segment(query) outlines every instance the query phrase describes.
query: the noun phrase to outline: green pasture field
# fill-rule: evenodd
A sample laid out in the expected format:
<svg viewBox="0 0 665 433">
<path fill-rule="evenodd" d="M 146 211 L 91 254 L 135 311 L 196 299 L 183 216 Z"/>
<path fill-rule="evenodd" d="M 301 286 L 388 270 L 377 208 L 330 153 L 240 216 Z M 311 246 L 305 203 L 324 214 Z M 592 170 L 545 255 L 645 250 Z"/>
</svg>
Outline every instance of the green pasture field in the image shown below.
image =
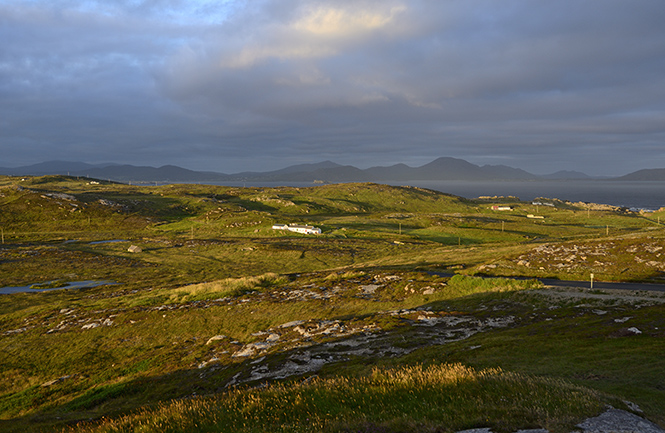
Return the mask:
<svg viewBox="0 0 665 433">
<path fill-rule="evenodd" d="M 593 271 L 599 280 L 661 282 L 664 274 L 665 234 L 656 213 L 640 214 L 619 209 L 581 208 L 559 201 L 551 208 L 513 200 L 469 200 L 424 189 L 373 184 L 326 185 L 310 188 L 243 188 L 203 185 L 136 186 L 60 176 L 29 178 L 0 177 L 0 287 L 33 285 L 39 292 L 0 295 L 0 424 L 2 431 L 181 431 L 451 431 L 487 426 L 498 432 L 539 427 L 564 432 L 609 404 L 626 409 L 628 400 L 639 405 L 648 418 L 665 426 L 663 366 L 663 300 L 655 294 L 615 294 L 600 291 L 554 296 L 537 281 L 500 278 L 515 276 L 586 280 Z M 310 224 L 323 229 L 318 237 L 271 229 L 273 224 Z M 69 281 L 111 281 L 115 283 L 74 290 L 56 289 Z M 470 334 L 442 343 L 440 339 L 465 327 Z M 509 211 L 492 210 L 494 203 L 513 208 Z M 127 251 L 134 244 L 141 252 Z"/>
</svg>

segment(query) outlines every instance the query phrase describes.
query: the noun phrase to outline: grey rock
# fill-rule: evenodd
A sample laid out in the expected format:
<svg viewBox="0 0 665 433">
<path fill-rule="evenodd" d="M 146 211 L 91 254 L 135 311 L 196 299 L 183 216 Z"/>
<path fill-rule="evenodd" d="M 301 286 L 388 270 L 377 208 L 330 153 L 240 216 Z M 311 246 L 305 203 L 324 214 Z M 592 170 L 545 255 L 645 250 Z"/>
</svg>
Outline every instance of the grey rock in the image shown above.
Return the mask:
<svg viewBox="0 0 665 433">
<path fill-rule="evenodd" d="M 220 360 L 216 357 L 214 357 L 210 359 L 210 360 L 202 362 L 198 365 L 198 369 L 201 369 L 206 367 L 212 363 L 219 361 Z"/>
<path fill-rule="evenodd" d="M 429 286 L 428 286 L 424 288 L 422 294 L 425 295 L 431 295 L 435 293 L 435 289 Z"/>
<path fill-rule="evenodd" d="M 381 287 L 380 285 L 372 284 L 368 285 L 363 285 L 358 288 L 363 292 L 364 295 L 371 295 L 375 294 L 375 291 Z"/>
<path fill-rule="evenodd" d="M 580 428 L 586 433 L 665 433 L 659 426 L 645 419 L 626 411 L 612 408 L 597 417 L 589 418 L 576 426 Z"/>
<path fill-rule="evenodd" d="M 131 245 L 128 249 L 128 252 L 135 253 L 141 253 L 142 251 L 142 249 L 140 247 L 135 245 Z"/>
<path fill-rule="evenodd" d="M 283 324 L 278 327 L 281 328 L 285 328 L 297 326 L 305 322 L 302 320 L 295 320 L 297 321 L 288 322 Z"/>
<path fill-rule="evenodd" d="M 665 433 L 659 426 L 641 417 L 626 411 L 610 408 L 598 417 L 590 418 L 575 426 L 583 430 L 584 433 Z M 456 432 L 459 433 L 493 433 L 490 428 L 477 428 Z M 545 429 L 522 429 L 515 433 L 550 433 Z"/>
<path fill-rule="evenodd" d="M 637 404 L 627 400 L 623 400 L 623 402 L 628 408 L 630 410 L 637 413 L 643 413 L 643 411 Z"/>
<path fill-rule="evenodd" d="M 207 346 L 215 341 L 217 341 L 222 340 L 228 338 L 224 335 L 218 335 L 211 337 L 206 343 Z"/>
<path fill-rule="evenodd" d="M 60 378 L 49 381 L 42 384 L 41 383 L 41 387 L 48 387 L 54 385 L 70 378 L 72 378 L 72 375 L 69 375 L 61 377 Z"/>
<path fill-rule="evenodd" d="M 240 357 L 247 357 L 251 356 L 255 354 L 255 350 L 254 346 L 250 345 L 244 347 L 237 352 L 231 356 L 235 358 Z"/>
<path fill-rule="evenodd" d="M 76 199 L 77 198 L 72 195 L 61 193 L 49 193 L 42 195 L 43 198 L 48 197 L 50 197 L 56 199 L 60 199 L 64 200 L 75 201 Z"/>
<path fill-rule="evenodd" d="M 231 356 L 235 358 L 240 357 L 247 357 L 252 356 L 258 351 L 264 350 L 270 348 L 271 344 L 268 343 L 259 342 L 255 343 L 251 343 L 246 345 L 239 351 Z"/>
</svg>

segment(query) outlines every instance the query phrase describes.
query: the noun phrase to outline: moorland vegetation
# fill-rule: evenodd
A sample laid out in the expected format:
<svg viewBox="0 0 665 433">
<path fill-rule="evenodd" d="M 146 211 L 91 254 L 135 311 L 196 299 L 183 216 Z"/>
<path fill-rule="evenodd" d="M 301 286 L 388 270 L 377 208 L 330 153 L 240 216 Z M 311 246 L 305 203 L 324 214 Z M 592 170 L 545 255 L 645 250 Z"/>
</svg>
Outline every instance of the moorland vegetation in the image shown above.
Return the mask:
<svg viewBox="0 0 665 433">
<path fill-rule="evenodd" d="M 600 413 L 607 404 L 641 413 L 651 420 L 665 426 L 664 297 L 658 292 L 546 287 L 539 279 L 588 281 L 592 272 L 597 281 L 665 282 L 663 212 L 640 213 L 611 207 L 543 199 L 544 207 L 509 196 L 470 200 L 425 189 L 364 183 L 325 185 L 309 188 L 244 188 L 204 185 L 136 186 L 64 176 L 0 177 L 0 287 L 32 286 L 32 291 L 0 296 L 0 426 L 2 431 L 161 432 L 234 431 L 453 431 L 490 426 L 495 433 L 533 427 L 568 433 L 582 419 Z M 272 230 L 272 224 L 309 224 L 323 229 L 317 236 Z M 99 281 L 100 285 L 74 289 L 61 289 L 76 281 Z"/>
</svg>

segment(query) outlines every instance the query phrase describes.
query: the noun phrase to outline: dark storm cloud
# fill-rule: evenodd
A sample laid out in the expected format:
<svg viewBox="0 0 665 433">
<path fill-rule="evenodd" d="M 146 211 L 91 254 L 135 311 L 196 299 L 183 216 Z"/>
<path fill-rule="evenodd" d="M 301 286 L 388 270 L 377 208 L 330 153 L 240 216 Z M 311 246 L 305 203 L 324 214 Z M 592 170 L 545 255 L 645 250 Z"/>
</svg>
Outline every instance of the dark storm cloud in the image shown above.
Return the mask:
<svg viewBox="0 0 665 433">
<path fill-rule="evenodd" d="M 329 159 L 362 167 L 403 162 L 418 166 L 440 156 L 456 156 L 478 163 L 502 163 L 541 172 L 573 168 L 595 174 L 621 174 L 638 168 L 665 166 L 665 5 L 660 1 L 587 0 L 550 2 L 527 0 L 401 1 L 289 0 L 181 2 L 177 1 L 58 2 L 0 0 L 0 73 L 0 146 L 13 157 L 8 163 L 26 163 L 37 154 L 43 159 L 58 158 L 150 164 L 178 163 L 193 168 L 227 170 L 279 168 L 288 164 Z"/>
</svg>

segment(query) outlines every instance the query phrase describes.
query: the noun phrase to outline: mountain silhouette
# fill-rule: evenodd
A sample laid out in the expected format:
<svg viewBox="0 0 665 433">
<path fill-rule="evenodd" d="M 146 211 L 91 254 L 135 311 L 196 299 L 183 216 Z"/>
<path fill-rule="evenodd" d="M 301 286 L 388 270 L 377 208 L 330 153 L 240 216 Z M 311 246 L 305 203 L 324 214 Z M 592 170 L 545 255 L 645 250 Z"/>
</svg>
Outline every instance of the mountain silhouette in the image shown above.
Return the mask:
<svg viewBox="0 0 665 433">
<path fill-rule="evenodd" d="M 490 165 L 478 166 L 462 159 L 447 157 L 441 157 L 419 167 L 412 167 L 401 163 L 389 166 L 379 166 L 363 169 L 348 165 L 342 165 L 329 161 L 307 164 L 300 164 L 268 172 L 243 172 L 232 174 L 208 171 L 195 171 L 173 165 L 167 165 L 156 168 L 149 166 L 137 166 L 125 164 L 90 164 L 81 162 L 53 161 L 15 168 L 0 168 L 0 174 L 18 176 L 37 175 L 68 175 L 112 180 L 122 182 L 202 183 L 243 182 L 376 182 L 399 181 L 471 181 L 561 179 L 591 179 L 586 174 L 572 171 L 562 171 L 548 175 L 538 176 L 523 170 L 503 165 Z M 665 169 L 645 169 L 612 179 L 618 180 L 665 181 Z"/>
</svg>

